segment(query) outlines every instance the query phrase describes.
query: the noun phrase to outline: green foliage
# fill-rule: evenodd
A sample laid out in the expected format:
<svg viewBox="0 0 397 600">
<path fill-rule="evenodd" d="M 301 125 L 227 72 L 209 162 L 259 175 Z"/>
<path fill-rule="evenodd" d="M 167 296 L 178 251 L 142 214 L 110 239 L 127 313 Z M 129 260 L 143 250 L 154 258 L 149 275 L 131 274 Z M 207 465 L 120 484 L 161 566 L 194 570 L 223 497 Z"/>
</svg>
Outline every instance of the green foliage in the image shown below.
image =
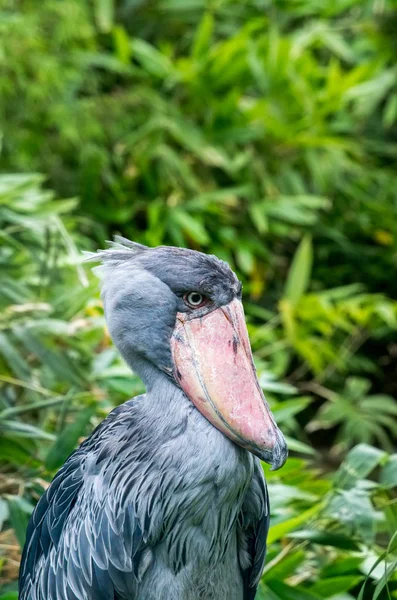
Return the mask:
<svg viewBox="0 0 397 600">
<path fill-rule="evenodd" d="M 336 394 L 329 403 L 325 404 L 319 411 L 318 420 L 311 423 L 309 428 L 313 431 L 318 428 L 322 429 L 340 425 L 338 438 L 343 445 L 356 442 L 369 442 L 376 441 L 379 445 L 392 451 L 393 445 L 387 432 L 388 430 L 392 432 L 394 439 L 397 435 L 397 424 L 395 420 L 397 413 L 397 404 L 392 397 L 380 394 L 366 395 L 371 385 L 368 380 L 355 377 L 351 377 L 347 379 L 345 388 L 340 394 Z"/>
<path fill-rule="evenodd" d="M 373 2 L 270 2 L 164 2 L 148 6 L 108 0 L 94 3 L 94 10 L 78 0 L 37 2 L 25 1 L 21 9 L 13 0 L 4 3 L 1 43 L 4 73 L 0 89 L 4 109 L 4 165 L 10 170 L 39 170 L 49 175 L 52 186 L 63 196 L 79 194 L 84 212 L 149 244 L 165 242 L 201 246 L 215 251 L 237 265 L 258 297 L 266 286 L 274 290 L 291 253 L 291 240 L 298 241 L 303 230 L 312 232 L 316 254 L 324 258 L 315 268 L 315 281 L 326 279 L 331 286 L 365 281 L 373 292 L 382 286 L 397 291 L 387 274 L 393 265 L 397 235 L 395 200 L 396 175 L 392 165 L 397 112 L 393 37 L 389 32 L 395 16 L 391 0 L 379 6 Z M 277 259 L 269 250 L 278 246 Z"/>
<path fill-rule="evenodd" d="M 263 598 L 285 599 L 316 598 L 356 598 L 362 592 L 362 598 L 376 598 L 370 591 L 385 587 L 387 579 L 391 590 L 395 586 L 392 566 L 395 559 L 395 545 L 384 548 L 382 541 L 386 535 L 391 540 L 395 530 L 396 511 L 392 494 L 385 484 L 368 479 L 376 467 L 380 468 L 382 481 L 393 457 L 365 444 L 354 447 L 336 473 L 325 479 L 319 479 L 317 470 L 309 467 L 302 459 L 291 458 L 284 469 L 276 473 L 266 472 L 272 499 L 272 512 L 273 526 L 269 532 L 270 548 L 267 563 L 262 580 Z M 389 576 L 384 578 L 385 571 Z"/>
<path fill-rule="evenodd" d="M 271 543 L 259 598 L 281 600 L 397 598 L 395 496 L 397 487 L 395 372 L 397 314 L 395 269 L 397 252 L 397 80 L 395 63 L 397 14 L 394 1 L 274 0 L 170 0 L 143 4 L 124 0 L 64 1 L 0 0 L 0 127 L 2 136 L 0 188 L 0 503 L 0 550 L 11 549 L 0 561 L 0 600 L 14 598 L 18 543 L 22 544 L 27 516 L 59 465 L 113 406 L 142 391 L 141 385 L 119 358 L 107 336 L 95 281 L 81 263 L 81 249 L 94 249 L 117 230 L 148 245 L 166 243 L 203 249 L 229 261 L 243 281 L 248 325 L 261 384 L 288 441 L 292 456 L 281 472 L 267 473 L 272 501 Z"/>
</svg>

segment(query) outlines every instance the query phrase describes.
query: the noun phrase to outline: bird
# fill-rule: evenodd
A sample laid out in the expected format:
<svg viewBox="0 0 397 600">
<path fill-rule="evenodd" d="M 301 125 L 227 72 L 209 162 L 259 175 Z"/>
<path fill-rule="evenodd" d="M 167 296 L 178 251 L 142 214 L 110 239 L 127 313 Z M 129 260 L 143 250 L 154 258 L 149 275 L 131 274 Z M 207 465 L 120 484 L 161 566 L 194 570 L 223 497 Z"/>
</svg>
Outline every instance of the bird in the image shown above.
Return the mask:
<svg viewBox="0 0 397 600">
<path fill-rule="evenodd" d="M 147 247 L 117 235 L 105 249 L 89 254 L 88 260 L 101 262 L 94 270 L 101 280 L 101 294 L 108 329 L 115 345 L 128 365 L 142 379 L 147 392 L 115 408 L 67 459 L 37 504 L 29 521 L 19 576 L 19 600 L 254 600 L 264 564 L 269 523 L 269 498 L 261 460 L 278 469 L 285 463 L 288 451 L 284 437 L 277 426 L 259 384 L 254 365 L 242 304 L 242 285 L 227 263 L 214 256 L 190 249 L 167 246 Z"/>
</svg>

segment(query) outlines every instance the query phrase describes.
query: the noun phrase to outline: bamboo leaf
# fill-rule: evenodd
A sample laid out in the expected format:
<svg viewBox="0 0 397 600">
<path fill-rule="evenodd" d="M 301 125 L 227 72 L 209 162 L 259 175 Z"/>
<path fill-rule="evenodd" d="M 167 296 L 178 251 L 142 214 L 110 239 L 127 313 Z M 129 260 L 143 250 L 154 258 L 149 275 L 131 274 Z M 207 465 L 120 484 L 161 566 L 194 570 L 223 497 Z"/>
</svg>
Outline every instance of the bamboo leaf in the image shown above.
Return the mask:
<svg viewBox="0 0 397 600">
<path fill-rule="evenodd" d="M 323 504 L 319 503 L 304 511 L 299 515 L 286 520 L 271 527 L 268 536 L 268 543 L 270 544 L 289 534 L 291 532 L 299 528 L 302 524 L 306 524 L 316 515 L 320 512 Z"/>
<path fill-rule="evenodd" d="M 306 455 L 315 456 L 316 452 L 315 449 L 308 445 L 287 435 L 284 435 L 289 450 L 295 452 L 300 453 Z"/>
<path fill-rule="evenodd" d="M 364 478 L 371 473 L 376 466 L 386 457 L 386 452 L 365 444 L 359 444 L 349 452 L 346 458 L 336 473 L 334 479 L 334 485 L 338 488 L 348 489 L 353 487 L 358 480 Z"/>
<path fill-rule="evenodd" d="M 347 591 L 355 587 L 363 580 L 363 576 L 358 575 L 347 575 L 343 576 L 333 577 L 316 582 L 310 589 L 311 591 L 316 593 L 322 598 L 328 598 Z"/>
<path fill-rule="evenodd" d="M 187 213 L 185 212 L 175 210 L 172 214 L 172 219 L 174 223 L 178 224 L 184 233 L 191 238 L 196 242 L 201 245 L 205 245 L 209 243 L 209 237 L 203 225 L 196 219 Z"/>
<path fill-rule="evenodd" d="M 96 409 L 92 406 L 85 409 L 77 415 L 74 421 L 68 424 L 60 434 L 54 443 L 49 449 L 45 458 L 45 465 L 48 470 L 53 470 L 61 466 L 75 448 L 80 437 L 85 433 L 87 425 Z"/>
<path fill-rule="evenodd" d="M 114 0 L 94 0 L 95 14 L 97 25 L 100 31 L 104 33 L 108 33 L 111 29 L 113 25 L 114 15 Z"/>
<path fill-rule="evenodd" d="M 54 440 L 54 436 L 51 434 L 35 426 L 28 423 L 24 423 L 20 421 L 12 420 L 5 420 L 0 423 L 0 431 L 2 430 L 7 433 L 11 433 L 14 437 L 38 439 Z"/>
<path fill-rule="evenodd" d="M 302 240 L 293 258 L 288 275 L 284 291 L 284 298 L 289 301 L 292 305 L 296 305 L 306 291 L 310 281 L 313 258 L 313 254 L 311 238 L 310 236 L 305 236 Z"/>
<path fill-rule="evenodd" d="M 293 587 L 286 584 L 280 581 L 273 581 L 267 582 L 267 586 L 273 591 L 277 593 L 280 600 L 320 600 L 322 597 L 315 594 L 305 588 L 302 588 L 298 586 Z"/>
<path fill-rule="evenodd" d="M 387 488 L 392 488 L 397 487 L 397 454 L 392 454 L 388 459 L 381 472 L 380 479 L 380 484 Z"/>
<path fill-rule="evenodd" d="M 207 52 L 210 45 L 212 35 L 214 27 L 214 18 L 211 12 L 205 12 L 199 25 L 196 33 L 192 50 L 192 55 L 196 60 L 202 56 Z"/>
<path fill-rule="evenodd" d="M 12 525 L 21 549 L 24 546 L 26 531 L 31 511 L 33 510 L 33 506 L 25 500 L 17 496 L 7 495 L 5 498 L 7 502 L 9 511 L 9 519 Z"/>
<path fill-rule="evenodd" d="M 305 540 L 316 544 L 335 547 L 346 550 L 359 551 L 360 547 L 352 538 L 345 535 L 340 534 L 328 531 L 324 531 L 314 529 L 310 530 L 302 530 L 290 533 L 288 537 L 295 539 Z"/>
</svg>

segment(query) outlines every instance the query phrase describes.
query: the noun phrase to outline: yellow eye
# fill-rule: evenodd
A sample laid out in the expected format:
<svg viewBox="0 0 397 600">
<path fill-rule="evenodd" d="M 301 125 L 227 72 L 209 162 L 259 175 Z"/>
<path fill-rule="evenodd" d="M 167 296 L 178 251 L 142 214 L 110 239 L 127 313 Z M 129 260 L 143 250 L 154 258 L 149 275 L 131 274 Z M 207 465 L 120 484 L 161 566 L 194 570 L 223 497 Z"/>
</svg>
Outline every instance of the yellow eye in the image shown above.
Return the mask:
<svg viewBox="0 0 397 600">
<path fill-rule="evenodd" d="M 206 297 L 202 294 L 198 292 L 194 291 L 190 292 L 189 292 L 184 295 L 184 300 L 187 305 L 192 308 L 198 308 L 202 306 L 206 301 Z"/>
</svg>

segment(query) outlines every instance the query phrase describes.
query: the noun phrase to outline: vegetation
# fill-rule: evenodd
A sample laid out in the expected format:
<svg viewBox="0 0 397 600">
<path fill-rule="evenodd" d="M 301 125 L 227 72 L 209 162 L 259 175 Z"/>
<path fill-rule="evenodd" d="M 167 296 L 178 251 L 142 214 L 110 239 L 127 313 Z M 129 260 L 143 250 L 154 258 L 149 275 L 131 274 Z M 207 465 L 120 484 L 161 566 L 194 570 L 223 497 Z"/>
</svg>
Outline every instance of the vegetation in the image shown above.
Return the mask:
<svg viewBox="0 0 397 600">
<path fill-rule="evenodd" d="M 260 381 L 290 445 L 291 457 L 281 471 L 267 473 L 272 503 L 269 555 L 258 597 L 272 600 L 353 599 L 363 600 L 397 598 L 397 476 L 396 373 L 397 285 L 394 273 L 397 257 L 397 71 L 395 67 L 397 8 L 392 0 L 212 0 L 170 0 L 157 2 L 53 0 L 0 0 L 0 32 L 2 164 L 0 179 L 0 528 L 0 600 L 16 599 L 17 563 L 29 514 L 51 477 L 78 443 L 115 406 L 143 390 L 140 382 L 123 364 L 106 333 L 95 279 L 81 261 L 81 251 L 100 247 L 115 231 L 149 245 L 167 243 L 202 249 L 228 260 L 244 283 L 245 307 Z"/>
</svg>

